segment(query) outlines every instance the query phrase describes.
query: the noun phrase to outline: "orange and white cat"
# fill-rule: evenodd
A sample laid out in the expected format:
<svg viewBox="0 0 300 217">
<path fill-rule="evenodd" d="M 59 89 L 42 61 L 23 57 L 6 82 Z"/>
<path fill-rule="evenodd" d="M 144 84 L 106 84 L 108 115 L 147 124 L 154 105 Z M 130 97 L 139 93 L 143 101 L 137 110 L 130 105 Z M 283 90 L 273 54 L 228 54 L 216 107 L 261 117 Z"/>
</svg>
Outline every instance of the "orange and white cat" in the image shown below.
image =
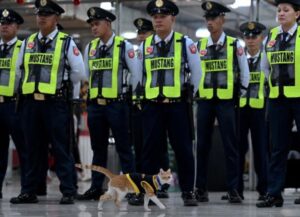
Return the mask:
<svg viewBox="0 0 300 217">
<path fill-rule="evenodd" d="M 99 166 L 93 165 L 86 165 L 76 164 L 75 166 L 79 168 L 83 168 L 90 169 L 102 173 L 109 178 L 108 186 L 108 190 L 100 197 L 98 205 L 98 210 L 103 210 L 103 201 L 113 200 L 118 208 L 122 211 L 127 211 L 127 202 L 122 204 L 122 200 L 123 200 L 127 193 L 144 193 L 144 207 L 145 211 L 152 211 L 148 206 L 150 199 L 161 209 L 166 209 L 165 205 L 160 202 L 155 193 L 162 185 L 167 183 L 170 184 L 172 177 L 171 171 L 170 169 L 166 171 L 160 169 L 160 172 L 156 175 L 148 175 L 136 173 L 132 173 L 120 175 L 113 174 L 112 172 L 105 168 Z"/>
</svg>

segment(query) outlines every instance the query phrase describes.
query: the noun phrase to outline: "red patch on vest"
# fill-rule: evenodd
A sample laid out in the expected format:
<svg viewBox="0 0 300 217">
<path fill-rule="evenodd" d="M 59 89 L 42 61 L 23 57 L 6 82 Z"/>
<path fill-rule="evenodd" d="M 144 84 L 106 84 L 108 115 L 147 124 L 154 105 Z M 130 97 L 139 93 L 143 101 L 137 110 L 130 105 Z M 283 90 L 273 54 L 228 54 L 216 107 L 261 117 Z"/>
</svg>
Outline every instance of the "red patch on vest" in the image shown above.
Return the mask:
<svg viewBox="0 0 300 217">
<path fill-rule="evenodd" d="M 95 56 L 96 52 L 96 50 L 94 49 L 90 51 L 90 56 Z"/>
<path fill-rule="evenodd" d="M 195 45 L 193 44 L 189 46 L 190 51 L 193 55 L 194 54 L 197 52 L 197 49 Z"/>
<path fill-rule="evenodd" d="M 244 49 L 241 47 L 237 49 L 237 54 L 240 56 L 242 56 L 244 52 Z"/>
<path fill-rule="evenodd" d="M 29 42 L 27 46 L 28 49 L 32 49 L 35 45 L 34 42 Z"/>
<path fill-rule="evenodd" d="M 277 40 L 271 40 L 270 42 L 269 40 L 268 47 L 273 47 L 275 45 L 276 41 Z"/>
<path fill-rule="evenodd" d="M 151 45 L 149 48 L 148 46 L 146 50 L 148 54 L 151 54 L 153 51 L 153 47 Z"/>
<path fill-rule="evenodd" d="M 201 50 L 200 53 L 200 55 L 205 56 L 207 54 L 207 50 Z"/>
<path fill-rule="evenodd" d="M 134 58 L 135 54 L 134 50 L 132 49 L 128 51 L 128 57 L 130 58 Z"/>
<path fill-rule="evenodd" d="M 79 49 L 75 46 L 73 46 L 73 52 L 75 56 L 78 56 L 80 53 Z"/>
</svg>

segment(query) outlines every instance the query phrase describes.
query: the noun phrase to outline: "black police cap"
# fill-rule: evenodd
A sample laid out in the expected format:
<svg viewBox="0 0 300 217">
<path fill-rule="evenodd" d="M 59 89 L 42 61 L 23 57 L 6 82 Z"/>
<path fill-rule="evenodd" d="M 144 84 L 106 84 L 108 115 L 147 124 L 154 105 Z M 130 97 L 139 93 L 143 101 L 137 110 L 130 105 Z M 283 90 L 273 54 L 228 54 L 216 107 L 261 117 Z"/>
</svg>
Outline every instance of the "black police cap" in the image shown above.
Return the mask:
<svg viewBox="0 0 300 217">
<path fill-rule="evenodd" d="M 281 3 L 288 3 L 293 5 L 300 6 L 300 0 L 275 0 L 275 4 L 277 5 Z"/>
<path fill-rule="evenodd" d="M 169 0 L 152 0 L 148 3 L 147 8 L 147 13 L 152 16 L 152 15 L 159 14 L 163 14 L 175 16 L 179 13 L 179 10 L 176 4 Z"/>
<path fill-rule="evenodd" d="M 98 7 L 92 7 L 88 9 L 87 14 L 89 18 L 86 22 L 90 23 L 93 20 L 103 20 L 103 19 L 111 22 L 115 20 L 116 18 L 116 16 L 110 12 Z"/>
<path fill-rule="evenodd" d="M 151 21 L 144 18 L 138 18 L 134 20 L 134 25 L 136 26 L 138 33 L 142 32 L 153 31 L 154 29 Z"/>
<path fill-rule="evenodd" d="M 220 15 L 224 15 L 226 13 L 232 11 L 225 6 L 219 3 L 211 1 L 205 1 L 207 2 L 203 2 L 201 6 L 202 8 L 205 12 L 204 17 L 216 17 Z"/>
<path fill-rule="evenodd" d="M 41 15 L 54 14 L 59 15 L 65 12 L 65 10 L 61 7 L 53 0 L 36 0 L 35 3 L 36 10 L 36 14 Z"/>
<path fill-rule="evenodd" d="M 257 35 L 261 34 L 266 28 L 264 25 L 258 22 L 250 21 L 251 22 L 246 22 L 242 24 L 241 24 L 239 28 L 242 33 L 243 31 L 244 36 L 248 36 Z"/>
<path fill-rule="evenodd" d="M 19 14 L 13 10 L 9 9 L 1 9 L 0 12 L 0 23 L 13 23 L 22 24 L 24 23 L 24 19 Z"/>
</svg>

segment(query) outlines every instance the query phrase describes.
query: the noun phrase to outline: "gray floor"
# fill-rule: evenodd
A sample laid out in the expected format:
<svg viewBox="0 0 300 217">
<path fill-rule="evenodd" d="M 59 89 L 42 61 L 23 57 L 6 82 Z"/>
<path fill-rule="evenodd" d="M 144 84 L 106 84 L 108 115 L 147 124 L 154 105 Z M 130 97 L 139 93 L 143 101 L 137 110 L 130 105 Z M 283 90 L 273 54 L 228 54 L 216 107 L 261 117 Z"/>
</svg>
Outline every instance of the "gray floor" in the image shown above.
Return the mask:
<svg viewBox="0 0 300 217">
<path fill-rule="evenodd" d="M 16 196 L 19 192 L 19 187 L 18 180 L 9 180 L 3 190 L 3 199 L 0 199 L 0 216 L 11 217 L 11 216 L 34 217 L 46 216 L 53 217 L 110 217 L 114 216 L 141 217 L 161 217 L 172 216 L 176 217 L 199 216 L 207 217 L 211 216 L 234 217 L 291 217 L 300 217 L 300 205 L 295 205 L 293 202 L 300 194 L 291 189 L 284 192 L 285 202 L 283 208 L 275 208 L 257 209 L 255 206 L 257 195 L 255 192 L 245 192 L 245 198 L 246 198 L 242 204 L 236 205 L 229 204 L 225 201 L 221 201 L 220 198 L 223 193 L 219 192 L 209 193 L 210 202 L 206 203 L 202 203 L 197 207 L 184 207 L 182 201 L 178 192 L 170 192 L 170 199 L 162 199 L 162 201 L 167 207 L 167 209 L 163 211 L 159 210 L 157 206 L 151 206 L 152 212 L 144 212 L 142 207 L 138 207 L 128 206 L 128 212 L 118 212 L 115 208 L 113 202 L 107 202 L 104 206 L 104 211 L 100 212 L 97 211 L 97 202 L 93 201 L 89 202 L 81 202 L 77 201 L 74 205 L 59 205 L 58 202 L 61 196 L 58 190 L 58 183 L 56 178 L 53 178 L 48 185 L 48 195 L 43 197 L 39 197 L 39 204 L 21 205 L 10 205 L 9 200 L 12 196 Z M 79 182 L 79 192 L 86 190 L 89 186 L 90 182 Z"/>
</svg>

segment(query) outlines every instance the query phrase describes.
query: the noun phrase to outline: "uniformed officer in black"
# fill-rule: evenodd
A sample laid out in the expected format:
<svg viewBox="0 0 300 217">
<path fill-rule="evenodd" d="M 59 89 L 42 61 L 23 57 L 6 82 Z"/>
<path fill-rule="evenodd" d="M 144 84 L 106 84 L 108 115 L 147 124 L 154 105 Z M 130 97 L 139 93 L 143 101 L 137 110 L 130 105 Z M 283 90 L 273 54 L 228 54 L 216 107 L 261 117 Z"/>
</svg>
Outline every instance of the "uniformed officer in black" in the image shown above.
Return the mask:
<svg viewBox="0 0 300 217">
<path fill-rule="evenodd" d="M 132 114 L 132 141 L 134 146 L 135 152 L 136 172 L 141 172 L 141 154 L 143 137 L 142 136 L 142 109 L 139 104 L 142 104 L 140 103 L 133 107 Z M 143 42 L 146 38 L 154 33 L 154 31 L 153 26 L 151 21 L 144 18 L 138 18 L 134 20 L 134 24 L 137 29 L 137 40 L 139 44 Z M 140 102 L 144 99 L 143 98 L 142 87 L 140 86 L 138 91 L 137 92 L 138 96 L 136 96 Z"/>
<path fill-rule="evenodd" d="M 210 1 L 202 2 L 202 8 L 205 12 L 205 16 L 207 27 L 210 33 L 210 37 L 201 39 L 198 44 L 202 66 L 203 75 L 199 88 L 199 96 L 197 112 L 197 133 L 198 143 L 197 162 L 198 160 L 196 185 L 197 191 L 197 198 L 199 202 L 206 202 L 209 200 L 206 186 L 207 180 L 207 171 L 209 155 L 211 144 L 211 136 L 215 119 L 217 118 L 224 148 L 227 173 L 228 198 L 230 203 L 240 203 L 241 199 L 237 191 L 238 187 L 238 177 L 239 163 L 237 141 L 236 136 L 235 107 L 239 99 L 239 92 L 241 88 L 244 95 L 249 81 L 249 72 L 247 60 L 242 47 L 236 38 L 231 37 L 225 34 L 223 30 L 223 25 L 225 21 L 225 13 L 230 12 L 228 8 L 216 2 Z"/>
<path fill-rule="evenodd" d="M 192 136 L 189 121 L 187 100 L 183 94 L 184 84 L 190 83 L 194 87 L 191 92 L 196 92 L 201 76 L 201 72 L 199 55 L 193 41 L 180 33 L 173 31 L 173 26 L 180 9 L 172 1 L 166 0 L 151 0 L 147 6 L 147 12 L 152 18 L 152 22 L 155 30 L 155 34 L 151 35 L 140 45 L 139 58 L 140 62 L 139 67 L 140 75 L 145 81 L 145 104 L 143 110 L 143 134 L 144 138 L 142 154 L 143 173 L 150 174 L 157 174 L 160 170 L 152 170 L 160 166 L 160 161 L 157 160 L 157 153 L 162 152 L 165 147 L 161 147 L 161 139 L 167 133 L 171 145 L 175 153 L 177 164 L 180 188 L 182 192 L 182 197 L 185 206 L 197 206 L 197 202 L 194 192 L 194 162 L 192 148 Z M 185 66 L 190 68 L 190 74 L 185 68 Z"/>
<path fill-rule="evenodd" d="M 116 19 L 115 15 L 99 7 L 92 7 L 87 10 L 88 19 L 87 21 L 90 25 L 92 33 L 95 38 L 86 46 L 84 57 L 86 75 L 89 79 L 88 119 L 88 123 L 90 134 L 93 153 L 93 159 L 92 164 L 107 167 L 107 158 L 109 131 L 111 129 L 115 142 L 116 150 L 119 156 L 121 169 L 123 173 L 127 173 L 134 172 L 135 168 L 132 147 L 129 136 L 129 100 L 129 85 L 128 81 L 136 76 L 136 68 L 137 62 L 134 50 L 133 45 L 121 37 L 116 35 L 112 30 L 112 22 Z M 102 186 L 104 179 L 104 175 L 93 171 L 91 187 L 82 195 L 77 198 L 81 200 L 89 200 L 93 199 L 98 200 L 100 195 L 103 193 Z M 134 90 L 137 86 L 136 82 L 131 84 Z M 130 72 L 131 79 L 127 78 Z"/>
<path fill-rule="evenodd" d="M 0 200 L 2 197 L 2 187 L 5 176 L 8 163 L 9 138 L 10 134 L 17 149 L 20 161 L 21 175 L 21 186 L 23 182 L 25 170 L 26 156 L 24 148 L 25 147 L 24 138 L 20 124 L 19 125 L 20 119 L 21 111 L 16 112 L 16 98 L 18 83 L 19 80 L 16 73 L 16 63 L 21 44 L 22 43 L 17 37 L 17 33 L 21 25 L 24 21 L 22 17 L 16 12 L 10 9 L 2 9 L 0 12 Z"/>
<path fill-rule="evenodd" d="M 59 188 L 63 196 L 60 201 L 60 204 L 70 204 L 74 203 L 74 195 L 76 194 L 74 161 L 71 151 L 69 135 L 70 125 L 70 101 L 74 97 L 69 95 L 70 89 L 70 83 L 78 84 L 84 77 L 84 65 L 82 56 L 74 42 L 68 35 L 57 30 L 57 24 L 60 16 L 65 10 L 54 1 L 50 0 L 38 0 L 35 2 L 36 10 L 36 19 L 39 32 L 33 34 L 23 41 L 16 66 L 18 75 L 21 75 L 21 88 L 23 100 L 23 107 L 22 126 L 24 131 L 27 153 L 29 162 L 27 168 L 23 187 L 19 196 L 11 199 L 10 202 L 14 204 L 27 203 L 37 203 L 36 190 L 37 184 L 40 178 L 40 154 L 42 149 L 46 149 L 45 145 L 48 144 L 42 136 L 46 134 L 50 141 L 56 162 L 56 172 L 60 182 Z"/>
<path fill-rule="evenodd" d="M 300 0 L 276 0 L 277 10 L 277 20 L 280 25 L 271 29 L 264 43 L 264 49 L 261 62 L 261 67 L 264 72 L 269 84 L 268 107 L 268 118 L 270 126 L 271 144 L 271 151 L 268 174 L 268 183 L 267 196 L 264 201 L 256 204 L 256 206 L 261 208 L 270 207 L 279 207 L 283 206 L 284 200 L 282 194 L 285 184 L 286 171 L 292 123 L 295 120 L 297 128 L 300 129 L 300 80 L 299 60 L 300 28 L 297 23 L 300 17 Z M 295 203 L 300 203 L 300 200 L 296 200 Z"/>
<path fill-rule="evenodd" d="M 241 197 L 243 197 L 244 184 L 243 177 L 245 165 L 245 156 L 249 148 L 248 135 L 250 131 L 254 157 L 254 166 L 257 177 L 257 185 L 256 189 L 259 194 L 258 200 L 263 200 L 267 190 L 267 177 L 268 155 L 268 128 L 265 115 L 265 100 L 266 96 L 265 85 L 266 80 L 263 72 L 260 66 L 262 50 L 263 32 L 266 28 L 263 24 L 251 21 L 243 23 L 240 27 L 240 31 L 243 33 L 245 44 L 246 44 L 245 51 L 248 60 L 250 75 L 250 79 L 248 89 L 246 95 L 242 96 L 240 100 L 240 118 L 239 116 L 240 124 L 240 139 L 239 137 L 240 163 L 239 184 L 238 191 Z"/>
<path fill-rule="evenodd" d="M 154 29 L 151 21 L 147 19 L 143 18 L 136 18 L 133 23 L 137 30 L 137 40 L 139 44 L 145 40 L 146 38 L 154 33 Z"/>
<path fill-rule="evenodd" d="M 142 133 L 142 107 L 144 94 L 142 90 L 137 91 L 138 103 L 132 107 L 132 139 L 135 151 L 136 172 L 140 173 L 142 171 L 141 169 L 142 161 L 141 163 L 143 138 Z M 147 19 L 143 18 L 138 18 L 134 20 L 134 24 L 137 29 L 137 40 L 139 44 L 143 42 L 146 38 L 154 33 L 154 29 L 151 21 Z M 157 153 L 160 157 L 157 158 L 161 159 L 161 164 L 159 168 L 154 168 L 154 170 L 162 169 L 167 170 L 169 167 L 168 146 L 167 141 L 167 137 L 165 134 L 164 138 L 161 138 L 161 147 L 165 147 L 165 151 Z M 134 205 L 144 205 L 144 194 L 134 194 L 128 200 L 129 204 Z M 169 184 L 165 184 L 156 192 L 157 198 L 169 198 L 168 192 Z M 142 88 L 145 84 L 142 84 L 139 88 Z"/>
</svg>

